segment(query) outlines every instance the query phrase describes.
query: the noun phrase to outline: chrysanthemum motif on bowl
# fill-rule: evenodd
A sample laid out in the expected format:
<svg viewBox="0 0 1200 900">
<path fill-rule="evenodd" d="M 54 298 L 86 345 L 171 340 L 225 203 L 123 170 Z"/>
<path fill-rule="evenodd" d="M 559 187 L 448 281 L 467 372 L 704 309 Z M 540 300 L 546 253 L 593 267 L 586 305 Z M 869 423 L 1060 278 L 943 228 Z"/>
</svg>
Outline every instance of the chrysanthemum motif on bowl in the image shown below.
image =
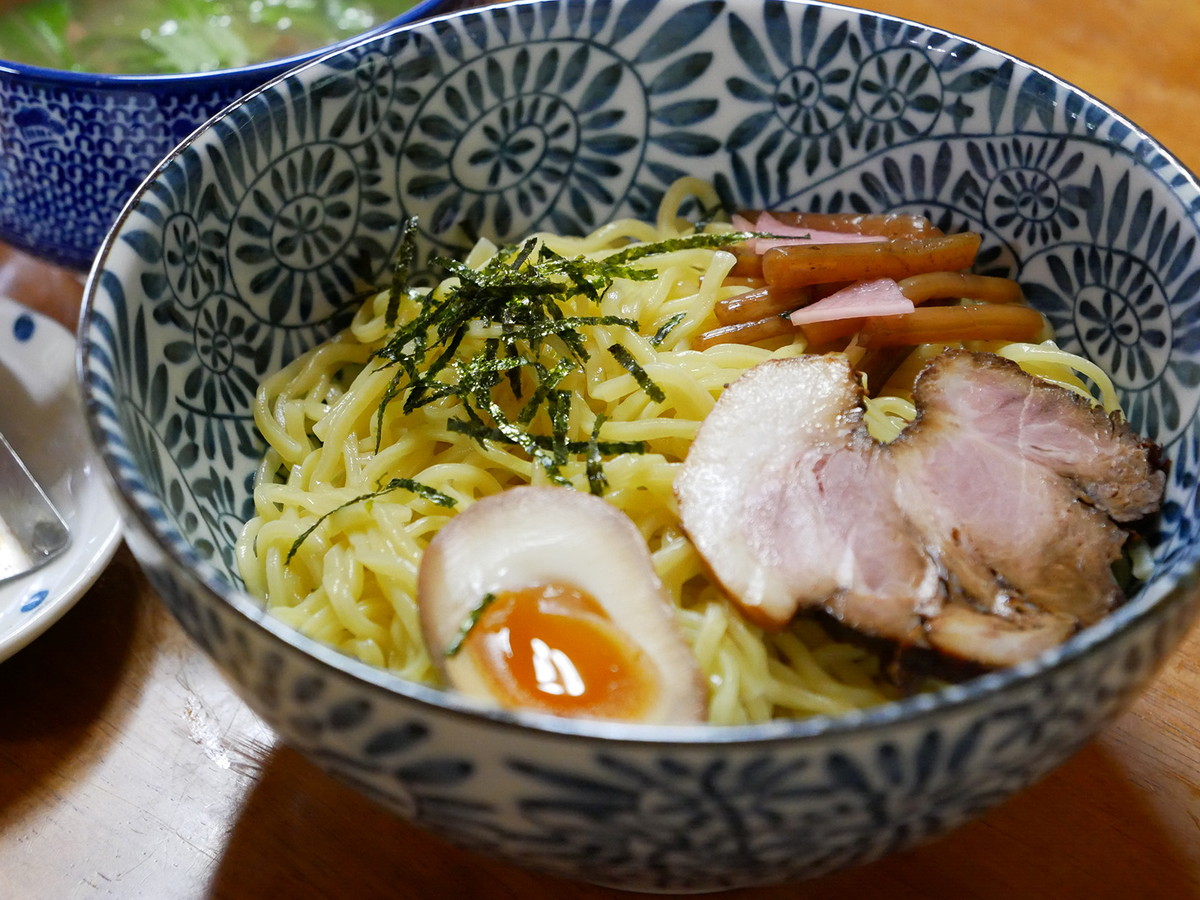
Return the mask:
<svg viewBox="0 0 1200 900">
<path fill-rule="evenodd" d="M 83 359 L 91 424 L 132 513 L 130 544 L 176 617 L 258 711 L 313 761 L 403 815 L 457 842 L 547 871 L 635 889 L 688 891 L 810 877 L 913 845 L 986 810 L 1061 762 L 1124 706 L 1182 634 L 1196 607 L 1197 408 L 1200 403 L 1200 194 L 1192 178 L 1158 146 L 1108 109 L 1053 78 L 976 44 L 919 26 L 842 8 L 776 0 L 564 0 L 501 5 L 392 33 L 295 72 L 235 107 L 178 150 L 112 234 L 91 287 Z M 369 668 L 296 634 L 241 593 L 232 548 L 262 448 L 250 415 L 256 381 L 340 327 L 370 285 L 387 284 L 402 220 L 419 216 L 422 267 L 482 235 L 509 241 L 536 229 L 581 232 L 617 216 L 653 216 L 665 189 L 683 174 L 707 178 L 731 206 L 925 214 L 944 229 L 982 232 L 979 271 L 1016 277 L 1068 349 L 1084 352 L 1111 372 L 1133 424 L 1165 444 L 1172 461 L 1169 492 L 1155 542 L 1158 571 L 1143 593 L 1102 623 L 1034 663 L 842 719 L 814 719 L 729 729 L 648 729 L 479 712 L 456 698 Z"/>
</svg>

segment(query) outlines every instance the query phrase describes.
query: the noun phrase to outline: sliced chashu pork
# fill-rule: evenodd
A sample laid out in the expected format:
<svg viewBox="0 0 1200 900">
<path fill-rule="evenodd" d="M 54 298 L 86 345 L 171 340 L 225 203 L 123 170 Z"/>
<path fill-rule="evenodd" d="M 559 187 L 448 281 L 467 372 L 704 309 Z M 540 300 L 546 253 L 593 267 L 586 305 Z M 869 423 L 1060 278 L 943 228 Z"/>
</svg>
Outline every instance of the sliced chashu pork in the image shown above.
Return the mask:
<svg viewBox="0 0 1200 900">
<path fill-rule="evenodd" d="M 1123 420 L 1108 415 L 1078 395 L 1028 375 L 1013 362 L 992 354 L 948 351 L 938 356 L 923 370 L 913 389 L 920 417 L 907 432 L 904 441 L 933 422 L 950 421 L 962 432 L 975 434 L 996 445 L 1004 445 L 1029 462 L 1039 464 L 1067 480 L 1075 492 L 1120 523 L 1141 519 L 1158 509 L 1165 481 L 1156 445 L 1138 436 Z"/>
<path fill-rule="evenodd" d="M 1015 616 L 1029 608 L 1061 614 L 1082 625 L 1093 624 L 1122 598 L 1110 566 L 1120 556 L 1127 534 L 1111 520 L 1114 515 L 1130 520 L 1148 514 L 1162 493 L 1163 475 L 1154 465 L 1148 445 L 1138 439 L 1124 422 L 1116 421 L 1071 392 L 1029 376 L 1013 363 L 993 355 L 958 351 L 941 354 L 921 373 L 913 392 L 919 416 L 887 450 L 898 468 L 896 498 L 939 556 L 952 591 L 960 591 L 986 612 Z"/>
<path fill-rule="evenodd" d="M 1031 378 L 1007 360 L 963 351 L 944 354 L 924 372 L 916 388 L 919 418 L 894 444 L 882 445 L 869 438 L 862 422 L 861 392 L 846 358 L 834 355 L 765 362 L 731 385 L 701 428 L 676 484 L 684 526 L 718 580 L 751 618 L 768 627 L 782 627 L 801 608 L 821 608 L 860 631 L 995 666 L 1034 656 L 1100 616 L 1121 598 L 1109 568 L 1126 536 L 1107 514 L 1128 521 L 1151 512 L 1163 488 L 1153 446 L 1068 392 Z"/>
<path fill-rule="evenodd" d="M 801 607 L 824 606 L 850 626 L 901 640 L 919 639 L 923 615 L 939 609 L 943 592 L 937 567 L 919 535 L 893 500 L 894 465 L 883 447 L 870 438 L 862 422 L 861 392 L 844 357 L 831 355 L 772 361 L 757 365 L 728 387 L 701 427 L 675 483 L 683 524 L 716 578 L 752 620 L 768 628 L 785 625 Z"/>
</svg>

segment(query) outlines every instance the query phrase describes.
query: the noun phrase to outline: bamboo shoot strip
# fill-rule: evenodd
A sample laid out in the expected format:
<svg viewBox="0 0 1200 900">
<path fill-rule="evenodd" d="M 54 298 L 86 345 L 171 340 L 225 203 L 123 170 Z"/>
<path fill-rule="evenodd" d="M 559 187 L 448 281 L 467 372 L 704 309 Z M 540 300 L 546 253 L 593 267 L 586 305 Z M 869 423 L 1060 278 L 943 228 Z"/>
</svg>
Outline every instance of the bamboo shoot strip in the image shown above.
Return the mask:
<svg viewBox="0 0 1200 900">
<path fill-rule="evenodd" d="M 797 333 L 796 327 L 784 315 L 770 315 L 761 319 L 730 324 L 709 330 L 697 336 L 693 342 L 693 349 L 702 350 L 718 344 L 729 343 L 747 344 L 783 335 Z"/>
<path fill-rule="evenodd" d="M 982 340 L 1035 341 L 1043 336 L 1047 323 L 1041 314 L 1028 306 L 981 304 L 964 306 L 925 306 L 903 315 L 866 318 L 858 335 L 858 342 L 865 347 L 877 347 Z"/>
<path fill-rule="evenodd" d="M 769 249 L 762 258 L 763 273 L 768 285 L 781 289 L 793 289 L 826 282 L 868 280 L 887 277 L 897 280 L 918 274 L 942 270 L 957 270 L 967 268 L 973 263 L 982 238 L 978 233 L 965 232 L 947 236 L 911 239 L 894 239 L 881 242 L 826 245 L 816 244 L 799 244 Z"/>
<path fill-rule="evenodd" d="M 808 287 L 797 290 L 777 290 L 764 286 L 718 301 L 714 308 L 715 317 L 724 325 L 742 323 L 790 312 L 809 303 L 813 298 L 813 291 Z"/>
</svg>

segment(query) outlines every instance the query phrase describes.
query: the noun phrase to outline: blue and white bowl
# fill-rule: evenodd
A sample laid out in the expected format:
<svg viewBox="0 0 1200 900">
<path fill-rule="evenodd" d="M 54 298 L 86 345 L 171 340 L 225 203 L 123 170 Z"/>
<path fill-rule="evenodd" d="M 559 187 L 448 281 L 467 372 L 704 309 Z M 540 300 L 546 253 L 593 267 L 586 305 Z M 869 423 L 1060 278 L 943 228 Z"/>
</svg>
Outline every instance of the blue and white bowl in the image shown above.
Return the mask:
<svg viewBox="0 0 1200 900">
<path fill-rule="evenodd" d="M 89 269 L 107 231 L 143 179 L 182 139 L 230 103 L 295 66 L 316 58 L 332 48 L 323 48 L 295 56 L 235 69 L 183 75 L 130 76 L 68 72 L 0 60 L 0 239 L 47 261 L 80 270 Z M 407 11 L 367 32 L 372 34 L 466 5 L 442 0 L 421 0 Z"/>
<path fill-rule="evenodd" d="M 130 514 L 130 545 L 173 613 L 258 712 L 302 754 L 416 823 L 457 842 L 539 870 L 631 889 L 685 892 L 808 878 L 908 847 L 985 811 L 1063 762 L 1132 699 L 1180 637 L 1197 608 L 1197 463 L 1200 386 L 1200 190 L 1172 155 L 1115 112 L 1052 76 L 976 43 L 905 21 L 829 5 L 781 0 L 553 0 L 462 13 L 383 35 L 293 72 L 239 103 L 186 142 L 155 173 L 108 236 L 89 283 L 80 361 L 92 429 Z M 1133 425 L 1165 444 L 1173 463 L 1149 583 L 1121 610 L 1035 661 L 940 691 L 851 715 L 725 728 L 599 724 L 489 711 L 358 663 L 279 624 L 242 590 L 231 553 L 240 525 L 251 513 L 251 478 L 262 447 L 249 414 L 254 383 L 345 321 L 355 282 L 386 282 L 400 219 L 419 214 L 425 253 L 463 248 L 462 220 L 503 241 L 543 228 L 576 233 L 623 214 L 651 216 L 665 188 L 683 173 L 709 178 L 727 199 L 749 207 L 920 212 L 947 229 L 983 232 L 982 270 L 1015 276 L 1069 349 L 1085 353 L 1112 372 Z"/>
</svg>

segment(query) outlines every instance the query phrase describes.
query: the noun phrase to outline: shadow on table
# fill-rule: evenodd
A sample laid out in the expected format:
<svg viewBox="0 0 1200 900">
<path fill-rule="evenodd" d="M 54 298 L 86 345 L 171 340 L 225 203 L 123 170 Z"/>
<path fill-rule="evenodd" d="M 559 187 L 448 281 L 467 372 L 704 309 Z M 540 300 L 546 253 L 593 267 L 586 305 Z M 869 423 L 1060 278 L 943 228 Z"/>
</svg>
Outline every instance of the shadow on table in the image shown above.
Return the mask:
<svg viewBox="0 0 1200 900">
<path fill-rule="evenodd" d="M 308 900 L 318 898 L 365 900 L 477 897 L 534 900 L 542 896 L 581 898 L 629 898 L 628 893 L 575 885 L 538 876 L 455 847 L 400 820 L 339 781 L 325 775 L 292 749 L 278 745 L 264 761 L 256 784 L 245 800 L 210 885 L 209 897 L 218 900 Z"/>
<path fill-rule="evenodd" d="M 1095 742 L 1045 780 L 978 821 L 926 846 L 875 863 L 796 886 L 735 890 L 718 896 L 748 900 L 832 900 L 884 896 L 891 900 L 927 900 L 940 897 L 970 897 L 976 900 L 1065 900 L 1124 896 L 1177 898 L 1197 896 L 1198 883 L 1187 867 L 1186 857 L 1121 764 Z M 279 747 L 265 760 L 260 780 L 247 798 L 211 882 L 209 897 L 219 900 L 350 898 L 357 900 L 463 897 L 516 898 L 570 897 L 591 900 L 634 896 L 627 893 L 543 877 L 452 846 L 397 819 L 342 784 L 326 776 L 293 751 Z M 1098 801 L 1124 825 L 1118 833 L 1095 818 L 1092 806 Z"/>
<path fill-rule="evenodd" d="M 64 773 L 100 758 L 115 731 L 104 732 L 93 727 L 103 711 L 110 710 L 116 695 L 140 685 L 148 662 L 129 652 L 140 629 L 153 627 L 131 588 L 132 579 L 140 577 L 128 553 L 123 548 L 88 593 L 44 634 L 0 665 L 0 695 L 3 704 L 0 716 L 0 831 L 4 830 L 10 814 L 25 797 L 35 800 L 39 790 L 54 790 L 45 781 L 51 772 Z"/>
</svg>

